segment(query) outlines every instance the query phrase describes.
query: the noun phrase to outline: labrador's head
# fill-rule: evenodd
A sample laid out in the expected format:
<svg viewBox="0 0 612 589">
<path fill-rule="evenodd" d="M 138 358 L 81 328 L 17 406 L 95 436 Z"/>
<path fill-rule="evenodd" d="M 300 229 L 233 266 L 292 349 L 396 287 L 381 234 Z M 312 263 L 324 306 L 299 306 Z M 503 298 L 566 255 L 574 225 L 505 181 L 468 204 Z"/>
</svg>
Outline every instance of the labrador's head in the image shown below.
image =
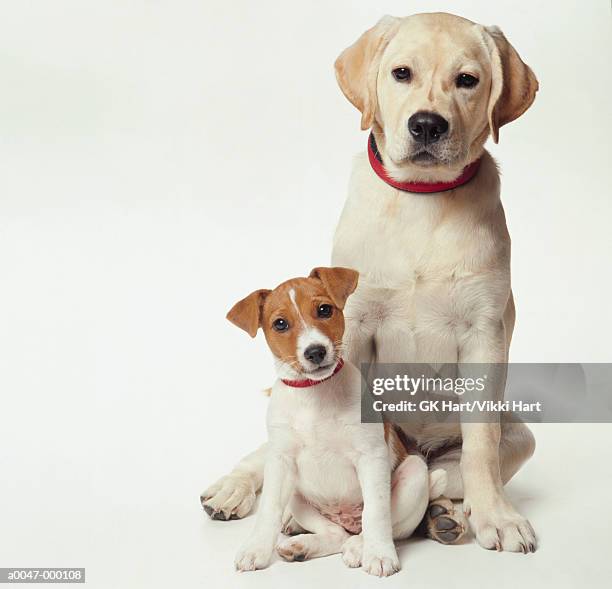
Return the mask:
<svg viewBox="0 0 612 589">
<path fill-rule="evenodd" d="M 533 102 L 538 86 L 535 76 L 497 27 L 485 27 L 451 14 L 438 13 L 416 15 L 404 18 L 384 17 L 338 57 L 335 66 L 338 82 L 346 98 L 362 112 L 361 129 L 373 128 L 387 171 L 397 180 L 451 180 L 459 174 L 463 167 L 478 157 L 490 132 L 496 143 L 500 127 L 520 116 Z"/>
</svg>

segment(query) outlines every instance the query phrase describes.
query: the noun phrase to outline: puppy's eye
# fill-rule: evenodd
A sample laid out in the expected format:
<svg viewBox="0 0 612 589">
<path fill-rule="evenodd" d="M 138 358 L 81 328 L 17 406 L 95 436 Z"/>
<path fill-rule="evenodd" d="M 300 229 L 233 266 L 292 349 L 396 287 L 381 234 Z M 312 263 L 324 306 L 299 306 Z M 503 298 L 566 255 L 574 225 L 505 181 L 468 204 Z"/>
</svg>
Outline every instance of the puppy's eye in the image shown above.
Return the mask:
<svg viewBox="0 0 612 589">
<path fill-rule="evenodd" d="M 408 82 L 411 78 L 411 72 L 409 68 L 402 67 L 392 70 L 392 74 L 396 81 L 401 82 Z"/>
<path fill-rule="evenodd" d="M 275 331 L 279 332 L 283 332 L 288 330 L 289 329 L 289 325 L 287 321 L 286 320 L 282 318 L 278 318 L 273 322 L 272 326 Z"/>
<path fill-rule="evenodd" d="M 462 73 L 457 76 L 456 81 L 456 86 L 459 88 L 473 88 L 478 84 L 479 80 L 474 76 L 464 73 Z"/>
<path fill-rule="evenodd" d="M 328 318 L 332 316 L 333 312 L 333 308 L 331 305 L 327 304 L 322 304 L 318 306 L 317 311 L 317 316 L 320 318 Z"/>
</svg>

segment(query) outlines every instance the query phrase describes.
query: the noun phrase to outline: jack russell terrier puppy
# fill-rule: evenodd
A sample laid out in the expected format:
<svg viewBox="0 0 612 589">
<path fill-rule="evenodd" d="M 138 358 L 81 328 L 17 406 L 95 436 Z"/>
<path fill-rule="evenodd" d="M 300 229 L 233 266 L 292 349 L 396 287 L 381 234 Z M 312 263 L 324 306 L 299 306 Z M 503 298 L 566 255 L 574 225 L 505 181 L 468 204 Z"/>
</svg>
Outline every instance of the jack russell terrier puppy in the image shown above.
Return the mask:
<svg viewBox="0 0 612 589">
<path fill-rule="evenodd" d="M 269 442 L 265 463 L 263 493 L 254 531 L 235 558 L 235 568 L 240 571 L 261 569 L 269 565 L 286 513 L 291 512 L 293 531 L 307 532 L 283 540 L 276 548 L 280 556 L 289 561 L 298 561 L 342 552 L 344 561 L 348 567 L 363 567 L 370 575 L 387 576 L 397 572 L 400 566 L 393 540 L 409 537 L 424 517 L 430 497 L 440 497 L 446 484 L 446 472 L 438 470 L 429 474 L 425 461 L 413 451 L 399 429 L 390 424 L 361 422 L 361 373 L 355 366 L 342 360 L 344 325 L 343 307 L 357 286 L 358 273 L 350 268 L 314 268 L 308 278 L 297 278 L 286 281 L 273 290 L 257 290 L 236 304 L 227 315 L 230 321 L 254 337 L 261 326 L 274 357 L 279 378 L 273 386 L 267 417 Z M 447 515 L 452 505 L 437 507 L 437 520 L 430 530 L 453 542 L 463 531 L 463 527 Z"/>
</svg>

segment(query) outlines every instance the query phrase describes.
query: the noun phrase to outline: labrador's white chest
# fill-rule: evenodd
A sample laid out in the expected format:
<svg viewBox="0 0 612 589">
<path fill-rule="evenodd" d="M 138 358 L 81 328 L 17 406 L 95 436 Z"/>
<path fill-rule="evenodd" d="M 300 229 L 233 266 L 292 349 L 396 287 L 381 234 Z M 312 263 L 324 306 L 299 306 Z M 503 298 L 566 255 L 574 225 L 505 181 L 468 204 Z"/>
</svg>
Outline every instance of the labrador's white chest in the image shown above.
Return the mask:
<svg viewBox="0 0 612 589">
<path fill-rule="evenodd" d="M 430 195 L 403 193 L 383 184 L 371 171 L 365 160 L 358 160 L 351 180 L 349 195 L 336 232 L 332 258 L 333 264 L 357 269 L 360 273 L 359 287 L 350 300 L 346 314 L 349 321 L 360 323 L 356 330 L 376 336 L 380 361 L 427 361 L 456 362 L 458 342 L 481 314 L 497 304 L 494 268 L 509 266 L 506 229 L 499 198 L 496 177 L 487 187 L 491 194 L 454 202 L 450 195 Z M 480 173 L 493 173 L 494 164 L 488 155 Z M 482 217 L 485 205 L 493 210 L 490 218 Z M 505 283 L 499 285 L 499 291 L 507 287 Z M 506 278 L 500 271 L 500 282 Z M 395 357 L 400 349 L 402 357 Z"/>
</svg>

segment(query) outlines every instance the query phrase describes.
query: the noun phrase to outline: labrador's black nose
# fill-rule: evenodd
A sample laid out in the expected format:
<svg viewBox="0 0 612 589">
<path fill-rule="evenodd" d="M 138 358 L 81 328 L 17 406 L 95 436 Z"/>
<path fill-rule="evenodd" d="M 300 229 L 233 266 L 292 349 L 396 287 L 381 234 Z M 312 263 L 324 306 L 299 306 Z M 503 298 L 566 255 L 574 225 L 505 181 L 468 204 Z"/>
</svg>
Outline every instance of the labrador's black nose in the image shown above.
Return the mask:
<svg viewBox="0 0 612 589">
<path fill-rule="evenodd" d="M 410 133 L 416 142 L 424 144 L 434 143 L 438 141 L 443 134 L 447 133 L 449 126 L 447 121 L 441 116 L 431 112 L 419 111 L 410 117 L 408 121 L 408 127 Z"/>
<path fill-rule="evenodd" d="M 326 355 L 326 349 L 323 345 L 314 344 L 307 347 L 304 352 L 304 357 L 311 362 L 315 364 L 321 364 L 324 359 Z"/>
</svg>

